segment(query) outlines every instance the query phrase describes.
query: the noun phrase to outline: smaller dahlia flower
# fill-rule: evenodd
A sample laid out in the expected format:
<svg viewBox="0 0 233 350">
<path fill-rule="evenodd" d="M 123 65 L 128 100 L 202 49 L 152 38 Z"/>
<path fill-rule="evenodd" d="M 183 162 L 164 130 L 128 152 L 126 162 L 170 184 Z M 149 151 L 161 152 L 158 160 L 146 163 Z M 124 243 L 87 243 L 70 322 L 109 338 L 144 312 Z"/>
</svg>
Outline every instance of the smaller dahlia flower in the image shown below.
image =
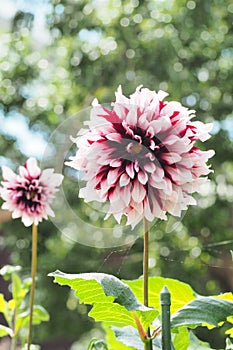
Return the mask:
<svg viewBox="0 0 233 350">
<path fill-rule="evenodd" d="M 63 175 L 54 173 L 54 169 L 47 169 L 42 171 L 38 166 L 35 158 L 29 158 L 24 165 L 19 167 L 19 175 L 14 173 L 11 169 L 5 166 L 2 166 L 2 171 L 3 177 L 2 186 L 0 189 L 0 194 L 4 202 L 1 208 L 12 212 L 12 218 L 22 218 L 22 221 L 25 226 L 36 225 L 44 219 L 48 219 L 48 215 L 54 216 L 54 213 L 50 206 L 51 202 L 54 197 L 54 195 L 58 190 L 57 188 L 61 183 L 63 179 Z"/>
<path fill-rule="evenodd" d="M 172 101 L 163 101 L 168 94 L 162 91 L 156 92 L 139 86 L 133 94 L 128 97 L 124 96 L 120 86 L 116 93 L 116 97 L 111 109 L 104 107 L 95 100 L 91 112 L 90 121 L 86 122 L 88 128 L 80 130 L 76 138 L 72 139 L 76 144 L 78 149 L 76 154 L 67 164 L 82 173 L 86 186 L 81 189 L 79 195 L 87 202 L 95 200 L 102 202 L 108 201 L 110 205 L 106 218 L 112 214 L 119 223 L 124 214 L 127 218 L 127 223 L 133 227 L 144 218 L 150 222 L 157 218 L 166 220 L 166 213 L 179 217 L 189 206 L 197 203 L 191 194 L 200 190 L 200 186 L 207 181 L 207 175 L 211 172 L 210 168 L 206 163 L 214 154 L 214 150 L 202 151 L 196 147 L 196 140 L 203 141 L 208 139 L 212 124 L 205 124 L 199 121 L 191 121 L 195 116 L 194 111 L 186 108 L 178 102 Z"/>
</svg>

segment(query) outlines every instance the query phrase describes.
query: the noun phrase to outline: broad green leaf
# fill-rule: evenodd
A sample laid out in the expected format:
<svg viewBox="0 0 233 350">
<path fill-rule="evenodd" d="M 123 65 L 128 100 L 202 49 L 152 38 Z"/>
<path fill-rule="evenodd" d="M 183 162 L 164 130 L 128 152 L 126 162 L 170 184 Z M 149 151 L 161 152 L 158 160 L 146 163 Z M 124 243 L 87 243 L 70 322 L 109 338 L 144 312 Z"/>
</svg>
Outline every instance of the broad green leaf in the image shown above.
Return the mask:
<svg viewBox="0 0 233 350">
<path fill-rule="evenodd" d="M 111 326 L 107 325 L 103 323 L 102 326 L 106 334 L 106 338 L 108 346 L 109 346 L 109 350 L 135 350 L 135 348 L 133 347 L 124 345 L 122 342 L 117 341 L 115 334 Z M 135 329 L 135 333 L 137 334 L 138 337 L 138 335 Z M 140 339 L 139 336 L 138 338 Z"/>
<path fill-rule="evenodd" d="M 15 336 L 14 335 L 14 334 L 12 329 L 6 326 L 2 325 L 0 325 L 0 337 L 2 337 L 8 335 L 11 337 Z"/>
<path fill-rule="evenodd" d="M 115 276 L 102 273 L 94 273 L 72 274 L 66 274 L 59 271 L 55 271 L 54 273 L 49 274 L 49 276 L 55 277 L 55 282 L 56 282 L 62 285 L 69 285 L 73 289 L 78 291 L 78 295 L 81 302 L 82 302 L 82 298 L 86 298 L 86 294 L 88 294 L 88 300 L 90 296 L 91 302 L 102 301 L 102 297 L 108 296 L 112 296 L 115 302 L 123 306 L 129 310 L 146 310 L 147 308 L 141 303 L 137 299 L 130 288 L 127 285 L 117 278 Z M 88 281 L 93 281 L 94 290 L 88 290 L 87 285 Z M 97 289 L 95 292 L 95 288 Z"/>
<path fill-rule="evenodd" d="M 21 266 L 6 265 L 4 266 L 0 269 L 0 275 L 2 275 L 5 280 L 7 280 L 11 279 L 12 274 L 17 272 L 21 270 Z"/>
<path fill-rule="evenodd" d="M 13 311 L 15 309 L 16 305 L 16 303 L 14 299 L 12 299 L 8 301 L 8 304 L 9 310 Z"/>
<path fill-rule="evenodd" d="M 4 316 L 8 324 L 10 325 L 12 316 L 12 312 L 9 310 L 11 310 L 9 306 L 9 302 L 8 302 L 4 299 L 4 295 L 2 294 L 0 294 L 0 314 L 1 312 Z"/>
<path fill-rule="evenodd" d="M 112 328 L 115 334 L 115 336 L 118 342 L 122 343 L 129 348 L 129 347 L 135 349 L 139 350 L 143 350 L 144 348 L 144 344 L 140 338 L 137 331 L 133 328 L 129 326 L 127 326 L 122 328 L 112 327 Z M 121 349 L 121 347 L 118 348 Z"/>
<path fill-rule="evenodd" d="M 130 312 L 121 305 L 113 303 L 98 303 L 98 307 L 93 307 L 91 311 L 89 312 L 89 316 L 94 318 L 97 321 L 102 321 L 108 324 L 117 326 L 121 326 L 130 325 L 134 327 L 135 327 L 135 320 L 132 312 Z"/>
<path fill-rule="evenodd" d="M 0 313 L 3 313 L 4 315 L 6 306 L 6 301 L 3 294 L 1 292 L 0 297 Z"/>
<path fill-rule="evenodd" d="M 144 350 L 144 344 L 140 338 L 137 331 L 133 328 L 129 326 L 128 326 L 120 328 L 118 327 L 112 327 L 113 330 L 115 334 L 117 341 L 122 343 L 128 347 L 130 350 L 131 348 L 139 350 Z M 161 340 L 161 336 L 159 336 L 154 339 L 153 340 L 153 350 L 160 350 L 162 349 Z M 121 347 L 119 347 L 119 350 L 121 350 Z"/>
<path fill-rule="evenodd" d="M 16 308 L 19 307 L 27 293 L 23 287 L 22 282 L 20 278 L 17 274 L 13 273 L 12 274 L 12 291 L 13 299 L 14 299 L 16 304 Z"/>
<path fill-rule="evenodd" d="M 41 306 L 39 305 L 34 305 L 33 310 L 33 325 L 37 325 L 45 321 L 49 321 L 49 315 L 47 311 Z M 30 311 L 28 308 L 27 310 L 17 315 L 16 328 L 16 333 L 18 333 L 20 329 L 27 326 L 29 322 L 29 319 Z"/>
<path fill-rule="evenodd" d="M 230 336 L 232 339 L 233 337 L 233 328 L 228 329 L 225 333 L 226 334 Z M 227 322 L 231 324 L 233 324 L 233 316 L 230 316 L 227 318 Z"/>
<path fill-rule="evenodd" d="M 189 334 L 188 329 L 185 327 L 180 327 L 175 330 L 177 331 L 172 334 L 172 342 L 174 346 L 175 350 L 187 350 L 190 343 Z"/>
<path fill-rule="evenodd" d="M 233 315 L 233 302 L 226 300 L 218 298 L 210 297 L 201 297 L 201 296 L 196 299 L 192 301 L 179 310 L 174 314 L 172 315 L 171 322 L 171 327 L 188 326 L 195 326 L 202 325 L 203 323 L 212 325 L 218 327 L 219 323 L 227 320 L 227 317 Z"/>
<path fill-rule="evenodd" d="M 226 349 L 224 350 L 233 350 L 233 344 L 229 338 L 227 338 L 226 341 Z"/>
<path fill-rule="evenodd" d="M 191 331 L 190 334 L 190 344 L 188 348 L 186 349 L 189 350 L 215 350 L 213 349 L 212 349 L 208 343 L 204 342 L 203 342 L 196 337 Z"/>
<path fill-rule="evenodd" d="M 160 310 L 160 293 L 163 287 L 166 285 L 171 294 L 171 314 L 172 314 L 179 309 L 192 300 L 194 300 L 196 297 L 195 293 L 191 287 L 187 284 L 174 279 L 158 277 L 149 277 L 149 306 L 153 307 Z M 142 302 L 143 300 L 143 279 L 137 279 L 139 280 L 128 281 L 124 281 L 132 290 L 138 299 Z"/>
<path fill-rule="evenodd" d="M 94 305 L 89 315 L 93 317 L 98 321 L 104 321 L 105 323 L 109 323 L 113 325 L 122 326 L 130 325 L 137 328 L 135 320 L 132 311 L 136 311 L 137 314 L 144 328 L 147 328 L 149 324 L 153 321 L 158 314 L 158 311 L 144 306 L 143 304 L 139 302 L 129 287 L 124 283 L 114 276 L 101 273 L 71 274 L 65 274 L 59 271 L 57 271 L 49 275 L 54 277 L 56 282 L 62 285 L 67 285 L 74 289 L 77 296 L 82 303 Z"/>
<path fill-rule="evenodd" d="M 231 292 L 227 292 L 227 293 L 216 295 L 212 296 L 212 297 L 220 299 L 232 301 L 233 303 L 233 294 Z"/>
</svg>

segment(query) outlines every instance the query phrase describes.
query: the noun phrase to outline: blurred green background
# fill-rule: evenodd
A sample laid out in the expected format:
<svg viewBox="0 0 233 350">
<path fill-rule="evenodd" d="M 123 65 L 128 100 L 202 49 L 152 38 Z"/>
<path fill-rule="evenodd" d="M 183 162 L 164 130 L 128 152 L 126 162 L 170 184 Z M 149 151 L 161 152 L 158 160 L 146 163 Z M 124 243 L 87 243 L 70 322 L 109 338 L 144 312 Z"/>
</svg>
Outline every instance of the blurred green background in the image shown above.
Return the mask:
<svg viewBox="0 0 233 350">
<path fill-rule="evenodd" d="M 202 149 L 215 149 L 216 155 L 211 161 L 214 172 L 209 183 L 197 198 L 198 206 L 190 208 L 182 220 L 169 219 L 169 228 L 166 223 L 157 223 L 150 232 L 150 274 L 176 278 L 191 284 L 197 292 L 206 295 L 233 290 L 233 265 L 230 251 L 233 245 L 233 123 L 232 101 L 233 79 L 233 4 L 231 0 L 37 0 L 6 0 L 0 10 L 0 165 L 7 165 L 15 170 L 30 156 L 34 156 L 44 164 L 51 164 L 56 167 L 57 154 L 66 136 L 60 125 L 64 125 L 67 131 L 72 115 L 79 119 L 79 112 L 88 107 L 96 96 L 101 103 L 114 101 L 114 92 L 121 83 L 125 95 L 135 92 L 136 87 L 141 84 L 153 90 L 163 89 L 169 93 L 168 100 L 177 100 L 191 109 L 195 109 L 199 120 L 214 123 L 212 138 L 203 145 Z M 42 223 L 39 228 L 37 303 L 41 303 L 50 312 L 51 321 L 34 330 L 35 343 L 40 343 L 43 350 L 78 350 L 85 349 L 86 339 L 99 334 L 100 330 L 87 316 L 87 307 L 78 304 L 70 290 L 53 284 L 47 274 L 56 269 L 73 273 L 94 271 L 111 273 L 121 278 L 130 279 L 138 278 L 142 273 L 142 239 L 124 239 L 121 246 L 114 248 L 114 234 L 107 245 L 97 229 L 105 226 L 112 235 L 114 221 L 103 222 L 101 215 L 92 215 L 92 207 L 86 207 L 78 197 L 78 184 L 72 174 L 64 181 L 63 192 L 71 208 L 81 219 L 74 229 L 79 231 L 78 237 L 69 234 L 69 217 L 63 218 L 61 206 L 56 212 L 68 231 L 61 230 L 50 221 Z M 0 267 L 7 263 L 22 265 L 24 276 L 30 275 L 31 233 L 18 220 L 12 221 L 7 213 L 0 211 Z M 212 333 L 211 338 L 212 346 L 220 349 L 223 343 L 219 334 Z M 82 235 L 90 235 L 93 246 L 83 244 L 86 240 L 78 239 Z M 56 143 L 49 155 L 45 150 L 48 141 Z M 0 289 L 9 294 L 6 284 L 0 280 Z M 90 232 L 83 223 L 90 221 Z"/>
</svg>

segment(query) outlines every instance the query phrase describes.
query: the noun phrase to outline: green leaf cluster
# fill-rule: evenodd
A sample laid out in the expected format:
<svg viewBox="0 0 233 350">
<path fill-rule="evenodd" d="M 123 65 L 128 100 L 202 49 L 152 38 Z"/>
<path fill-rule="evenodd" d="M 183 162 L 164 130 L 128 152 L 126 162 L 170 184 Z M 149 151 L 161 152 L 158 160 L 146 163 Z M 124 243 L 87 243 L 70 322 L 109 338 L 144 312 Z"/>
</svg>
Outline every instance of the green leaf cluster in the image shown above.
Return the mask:
<svg viewBox="0 0 233 350">
<path fill-rule="evenodd" d="M 89 316 L 101 322 L 106 333 L 107 343 L 110 349 L 118 349 L 122 350 L 131 349 L 144 350 L 145 335 L 149 326 L 151 331 L 160 329 L 161 325 L 160 293 L 165 284 L 171 293 L 171 325 L 172 339 L 174 350 L 188 350 L 201 349 L 210 349 L 209 345 L 204 344 L 188 331 L 192 328 L 199 326 L 212 328 L 221 326 L 224 322 L 229 321 L 233 314 L 233 295 L 229 293 L 216 296 L 206 297 L 198 295 L 189 285 L 177 280 L 159 277 L 149 277 L 149 303 L 150 307 L 146 307 L 142 304 L 143 280 L 141 279 L 123 282 L 114 276 L 101 273 L 66 274 L 59 271 L 49 274 L 54 278 L 54 282 L 63 285 L 67 285 L 74 290 L 76 295 L 79 299 L 80 303 L 90 304 L 92 307 Z M 158 350 L 162 348 L 161 341 L 161 333 L 159 330 L 153 340 L 153 349 Z"/>
<path fill-rule="evenodd" d="M 18 341 L 23 347 L 26 343 L 27 335 L 27 330 L 29 322 L 29 317 L 30 311 L 27 305 L 27 297 L 30 290 L 31 284 L 31 279 L 21 279 L 19 275 L 19 271 L 21 270 L 20 266 L 5 265 L 0 271 L 0 275 L 7 280 L 11 280 L 12 298 L 7 301 L 2 293 L 0 295 L 0 311 L 3 315 L 8 326 L 0 325 L 0 337 L 9 336 L 17 343 Z M 33 312 L 33 324 L 37 325 L 44 321 L 49 321 L 49 315 L 47 311 L 40 305 L 34 305 Z"/>
</svg>

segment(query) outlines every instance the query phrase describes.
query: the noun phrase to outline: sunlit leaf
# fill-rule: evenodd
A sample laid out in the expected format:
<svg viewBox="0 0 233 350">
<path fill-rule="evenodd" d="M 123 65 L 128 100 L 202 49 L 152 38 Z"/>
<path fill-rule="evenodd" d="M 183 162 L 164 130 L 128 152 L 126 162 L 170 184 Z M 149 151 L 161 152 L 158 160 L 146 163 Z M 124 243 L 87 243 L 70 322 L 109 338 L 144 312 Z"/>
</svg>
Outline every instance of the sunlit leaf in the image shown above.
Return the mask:
<svg viewBox="0 0 233 350">
<path fill-rule="evenodd" d="M 188 329 L 185 327 L 178 327 L 174 333 L 173 332 L 172 342 L 174 346 L 175 350 L 187 350 L 190 343 L 189 334 Z"/>
<path fill-rule="evenodd" d="M 10 300 L 8 303 L 5 299 L 3 294 L 0 294 L 0 313 L 2 313 L 3 314 L 5 318 L 9 325 L 11 322 L 11 318 L 12 314 L 11 309 L 9 306 Z"/>
<path fill-rule="evenodd" d="M 8 335 L 11 337 L 15 336 L 14 335 L 14 333 L 12 329 L 6 326 L 0 324 L 0 337 L 2 337 Z"/>
<path fill-rule="evenodd" d="M 208 343 L 204 342 L 203 342 L 196 337 L 191 331 L 190 333 L 190 346 L 189 344 L 188 350 L 213 350 Z M 175 349 L 178 350 L 180 349 Z"/>
<path fill-rule="evenodd" d="M 15 273 L 19 272 L 21 270 L 21 266 L 17 265 L 18 266 L 8 265 L 4 265 L 0 270 L 0 275 L 2 275 L 3 276 L 5 280 L 7 280 L 11 279 L 12 274 Z"/>
<path fill-rule="evenodd" d="M 171 314 L 172 314 L 179 309 L 192 300 L 194 300 L 196 297 L 195 293 L 191 287 L 187 284 L 174 279 L 158 277 L 149 277 L 149 305 L 157 309 L 160 309 L 160 293 L 163 287 L 166 285 L 168 289 L 171 294 Z M 142 302 L 143 300 L 143 279 L 137 279 L 139 280 L 128 281 L 124 281 L 132 290 L 138 299 Z"/>
<path fill-rule="evenodd" d="M 195 326 L 202 325 L 203 323 L 212 325 L 218 327 L 220 322 L 226 321 L 228 316 L 233 315 L 233 302 L 225 300 L 212 297 L 198 297 L 198 298 L 185 305 L 183 308 L 179 309 L 176 313 L 172 315 L 171 322 L 171 327 L 188 326 Z"/>
<path fill-rule="evenodd" d="M 49 321 L 50 318 L 48 313 L 42 306 L 38 305 L 34 305 L 33 310 L 33 325 L 37 325 L 41 323 L 42 322 Z M 27 327 L 29 322 L 30 311 L 28 308 L 27 310 L 17 315 L 16 328 L 16 332 L 17 332 L 24 327 Z"/>
<path fill-rule="evenodd" d="M 137 327 L 132 310 L 136 311 L 136 312 L 143 325 L 146 329 L 158 314 L 158 311 L 146 307 L 141 303 L 137 299 L 130 288 L 124 283 L 114 276 L 101 273 L 71 274 L 65 274 L 57 271 L 49 275 L 54 277 L 56 282 L 62 285 L 69 285 L 75 292 L 81 303 L 94 305 L 89 315 L 93 317 L 98 321 L 104 321 L 105 323 L 109 323 L 113 325 L 122 326 L 130 325 L 133 327 L 138 328 Z"/>
<path fill-rule="evenodd" d="M 13 298 L 16 304 L 16 308 L 19 307 L 27 293 L 27 292 L 23 287 L 22 282 L 20 278 L 16 273 L 12 273 L 12 292 Z"/>
</svg>

